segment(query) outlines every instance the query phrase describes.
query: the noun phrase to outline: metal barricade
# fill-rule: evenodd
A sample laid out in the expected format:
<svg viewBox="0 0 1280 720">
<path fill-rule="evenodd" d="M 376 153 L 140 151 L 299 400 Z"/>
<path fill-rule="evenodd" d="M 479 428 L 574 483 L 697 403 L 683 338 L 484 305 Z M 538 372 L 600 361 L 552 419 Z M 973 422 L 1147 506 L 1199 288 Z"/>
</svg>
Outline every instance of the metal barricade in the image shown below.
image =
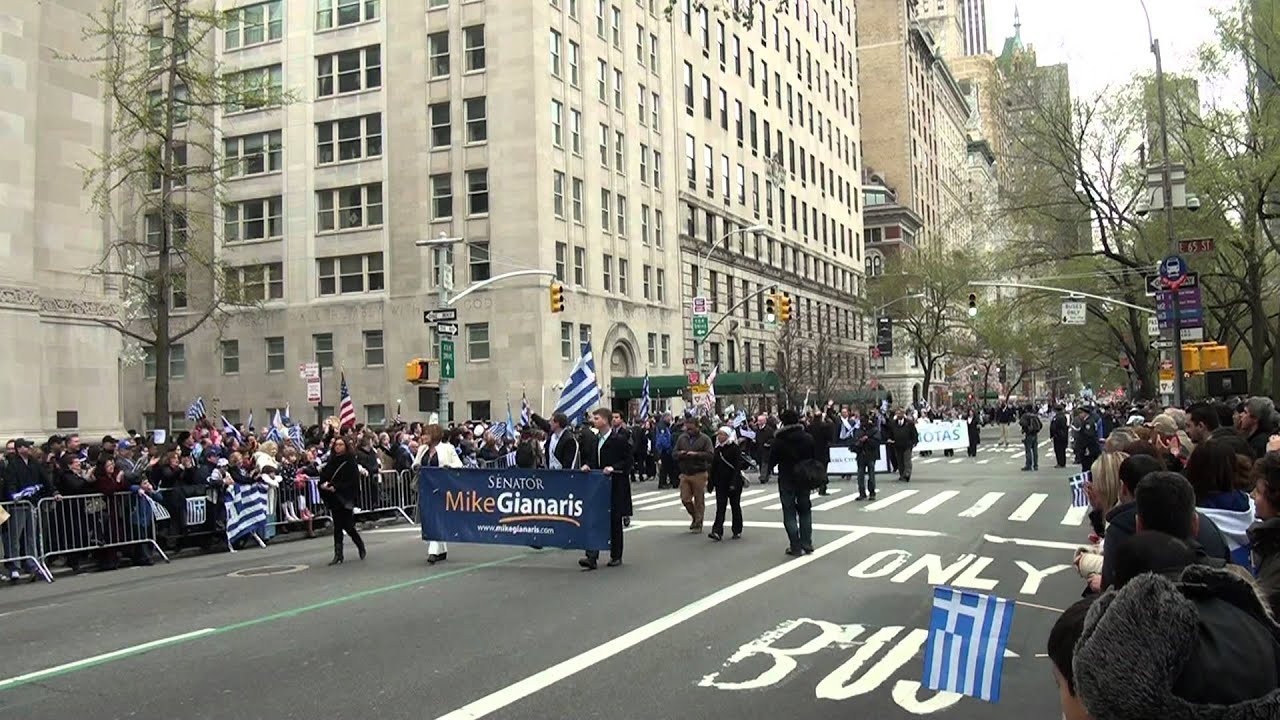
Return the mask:
<svg viewBox="0 0 1280 720">
<path fill-rule="evenodd" d="M 478 469 L 506 469 L 516 467 L 515 456 L 515 452 L 511 452 L 492 460 L 485 460 L 477 458 L 476 462 Z"/>
<path fill-rule="evenodd" d="M 282 481 L 275 493 L 276 504 L 269 511 L 270 523 L 275 526 L 331 521 L 329 509 L 322 501 L 318 488 L 319 479 L 306 476 L 300 483 L 297 479 Z"/>
<path fill-rule="evenodd" d="M 0 561 L 3 561 L 6 574 L 16 571 L 20 573 L 23 560 L 34 575 L 38 575 L 48 582 L 53 582 L 52 575 L 40 554 L 41 541 L 39 512 L 29 501 L 0 502 L 1 507 L 8 513 L 8 519 L 0 528 L 0 536 L 3 542 L 0 551 Z"/>
<path fill-rule="evenodd" d="M 413 520 L 406 510 L 407 498 L 402 475 L 393 470 L 379 472 L 375 475 L 360 476 L 355 504 L 357 514 L 386 513 L 395 513 L 411 524 Z"/>
<path fill-rule="evenodd" d="M 64 496 L 58 499 L 48 498 L 40 500 L 36 509 L 42 531 L 40 560 L 47 567 L 49 557 L 136 545 L 150 545 L 166 563 L 170 560 L 156 541 L 156 516 L 151 499 L 142 493 L 125 493 Z"/>
</svg>

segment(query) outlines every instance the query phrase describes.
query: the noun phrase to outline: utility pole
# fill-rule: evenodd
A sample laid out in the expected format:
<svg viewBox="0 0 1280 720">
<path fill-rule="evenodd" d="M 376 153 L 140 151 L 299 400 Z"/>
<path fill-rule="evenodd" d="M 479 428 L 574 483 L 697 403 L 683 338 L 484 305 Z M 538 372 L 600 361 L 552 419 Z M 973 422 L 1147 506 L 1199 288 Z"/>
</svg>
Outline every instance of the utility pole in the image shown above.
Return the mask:
<svg viewBox="0 0 1280 720">
<path fill-rule="evenodd" d="M 453 269 L 452 262 L 445 263 L 452 246 L 440 244 L 433 248 L 433 259 L 436 268 L 440 274 L 438 285 L 438 308 L 447 308 L 450 301 L 450 295 L 453 285 Z M 448 394 L 449 380 L 441 377 L 438 384 L 439 415 L 441 427 L 447 429 L 452 419 L 449 407 Z M 438 344 L 443 341 L 443 333 L 439 333 L 437 339 Z M 441 354 L 437 347 L 437 357 Z"/>
<path fill-rule="evenodd" d="M 1151 39 L 1151 50 L 1155 56 L 1157 93 L 1162 161 L 1162 182 L 1163 202 L 1170 256 L 1177 255 L 1179 250 L 1174 223 L 1172 181 L 1169 148 L 1166 101 L 1166 92 L 1161 53 L 1158 39 Z M 1171 291 L 1170 310 L 1172 331 L 1174 378 L 1173 406 L 1181 408 L 1183 401 L 1183 367 L 1181 351 L 1181 327 L 1179 290 L 1175 288 Z"/>
</svg>

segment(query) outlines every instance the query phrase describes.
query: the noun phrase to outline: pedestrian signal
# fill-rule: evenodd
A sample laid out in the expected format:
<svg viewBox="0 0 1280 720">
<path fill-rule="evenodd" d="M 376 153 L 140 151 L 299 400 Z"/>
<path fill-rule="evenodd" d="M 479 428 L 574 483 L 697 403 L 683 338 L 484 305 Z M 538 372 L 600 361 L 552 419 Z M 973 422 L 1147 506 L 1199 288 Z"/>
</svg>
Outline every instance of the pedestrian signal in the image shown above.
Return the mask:
<svg viewBox="0 0 1280 720">
<path fill-rule="evenodd" d="M 411 383 L 420 383 L 428 381 L 428 360 L 420 358 L 416 358 L 406 363 L 405 369 L 405 381 Z"/>
<path fill-rule="evenodd" d="M 765 311 L 766 321 L 770 323 L 776 322 L 777 314 L 777 310 L 776 295 L 770 294 L 766 296 L 765 305 Z"/>
<path fill-rule="evenodd" d="M 550 309 L 552 313 L 559 313 L 564 311 L 565 305 L 563 295 L 563 286 L 558 282 L 552 282 L 549 289 L 550 305 Z"/>
</svg>

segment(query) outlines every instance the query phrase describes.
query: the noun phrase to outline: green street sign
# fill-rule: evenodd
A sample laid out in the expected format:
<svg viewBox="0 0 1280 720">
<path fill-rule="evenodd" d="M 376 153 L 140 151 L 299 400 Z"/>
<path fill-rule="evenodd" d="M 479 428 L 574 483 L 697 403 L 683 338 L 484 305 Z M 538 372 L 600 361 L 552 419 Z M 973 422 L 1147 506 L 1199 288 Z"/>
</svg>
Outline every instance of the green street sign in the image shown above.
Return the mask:
<svg viewBox="0 0 1280 720">
<path fill-rule="evenodd" d="M 447 339 L 441 339 L 440 344 L 440 380 L 450 380 L 455 378 L 455 364 L 454 341 Z"/>
<path fill-rule="evenodd" d="M 694 315 L 692 318 L 692 328 L 694 339 L 702 339 L 708 336 L 709 332 L 709 320 L 707 315 Z"/>
</svg>

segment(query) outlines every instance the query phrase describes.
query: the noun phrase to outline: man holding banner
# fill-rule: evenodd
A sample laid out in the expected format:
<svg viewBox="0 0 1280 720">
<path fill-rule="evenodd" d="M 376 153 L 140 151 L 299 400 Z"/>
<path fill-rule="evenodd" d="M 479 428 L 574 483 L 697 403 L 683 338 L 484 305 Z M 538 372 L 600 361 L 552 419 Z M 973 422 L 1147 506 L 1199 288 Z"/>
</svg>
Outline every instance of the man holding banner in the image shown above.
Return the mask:
<svg viewBox="0 0 1280 720">
<path fill-rule="evenodd" d="M 607 564 L 611 568 L 621 565 L 623 552 L 623 518 L 632 514 L 631 492 L 628 478 L 632 462 L 632 453 L 629 441 L 612 430 L 612 412 L 607 408 L 600 407 L 593 412 L 591 419 L 597 433 L 595 442 L 588 442 L 579 448 L 583 471 L 600 470 L 611 479 L 610 535 L 610 559 Z M 584 558 L 579 561 L 579 565 L 588 571 L 597 569 L 599 550 L 587 550 Z"/>
</svg>

